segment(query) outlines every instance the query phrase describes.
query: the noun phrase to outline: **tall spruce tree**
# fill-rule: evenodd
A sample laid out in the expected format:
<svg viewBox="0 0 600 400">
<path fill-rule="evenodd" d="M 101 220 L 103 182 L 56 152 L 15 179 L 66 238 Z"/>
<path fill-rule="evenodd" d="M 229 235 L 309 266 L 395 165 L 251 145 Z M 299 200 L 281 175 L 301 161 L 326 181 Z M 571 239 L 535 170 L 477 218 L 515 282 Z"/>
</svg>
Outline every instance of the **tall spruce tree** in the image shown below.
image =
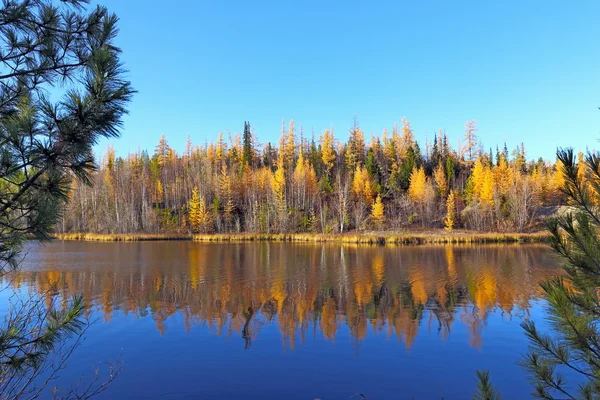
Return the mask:
<svg viewBox="0 0 600 400">
<path fill-rule="evenodd" d="M 65 0 L 54 2 L 47 0 L 3 0 L 0 10 L 0 151 L 0 272 L 4 274 L 18 267 L 22 246 L 26 239 L 46 240 L 60 217 L 73 177 L 89 183 L 90 172 L 95 168 L 91 147 L 101 138 L 118 136 L 126 106 L 134 92 L 124 74 L 119 58 L 120 50 L 114 45 L 118 18 L 100 6 L 87 10 L 85 0 Z M 0 330 L 0 398 L 30 398 L 49 396 L 43 392 L 65 362 L 85 327 L 82 317 L 84 305 L 81 297 L 76 297 L 66 309 L 57 305 L 47 306 L 35 299 L 26 301 L 17 308 L 10 309 Z M 106 386 L 101 384 L 87 388 L 57 394 L 65 398 L 81 398 L 95 394 Z"/>
<path fill-rule="evenodd" d="M 245 121 L 244 123 L 243 140 L 243 161 L 244 165 L 252 165 L 252 136 L 250 127 L 250 123 Z"/>
</svg>

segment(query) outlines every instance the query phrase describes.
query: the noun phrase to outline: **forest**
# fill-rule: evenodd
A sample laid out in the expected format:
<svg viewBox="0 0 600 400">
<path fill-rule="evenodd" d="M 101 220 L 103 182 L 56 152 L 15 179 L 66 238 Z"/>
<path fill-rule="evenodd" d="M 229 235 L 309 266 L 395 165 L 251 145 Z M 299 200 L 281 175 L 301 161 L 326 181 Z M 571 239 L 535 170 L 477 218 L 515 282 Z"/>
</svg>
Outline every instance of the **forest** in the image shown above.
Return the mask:
<svg viewBox="0 0 600 400">
<path fill-rule="evenodd" d="M 422 146 L 416 141 L 410 122 L 403 117 L 401 124 L 367 140 L 355 118 L 346 142 L 335 139 L 333 128 L 318 134 L 307 135 L 291 121 L 287 124 L 283 121 L 278 145 L 261 144 L 249 123 L 245 121 L 242 133 L 224 135 L 219 133 L 215 142 L 195 146 L 189 136 L 183 154 L 177 154 L 163 134 L 153 153 L 139 151 L 120 158 L 110 145 L 104 155 L 98 157 L 99 169 L 92 174 L 89 185 L 79 182 L 74 183 L 62 219 L 56 230 L 62 233 L 81 232 L 114 234 L 125 233 L 173 234 L 178 233 L 342 233 L 350 231 L 443 228 L 447 230 L 460 229 L 493 232 L 523 232 L 539 230 L 542 218 L 553 213 L 564 202 L 560 188 L 563 184 L 559 163 L 541 159 L 529 159 L 522 143 L 510 152 L 507 146 L 485 149 L 478 137 L 476 121 L 466 121 L 463 138 L 454 149 L 443 130 Z M 580 154 L 580 164 L 583 177 L 584 165 Z"/>
</svg>

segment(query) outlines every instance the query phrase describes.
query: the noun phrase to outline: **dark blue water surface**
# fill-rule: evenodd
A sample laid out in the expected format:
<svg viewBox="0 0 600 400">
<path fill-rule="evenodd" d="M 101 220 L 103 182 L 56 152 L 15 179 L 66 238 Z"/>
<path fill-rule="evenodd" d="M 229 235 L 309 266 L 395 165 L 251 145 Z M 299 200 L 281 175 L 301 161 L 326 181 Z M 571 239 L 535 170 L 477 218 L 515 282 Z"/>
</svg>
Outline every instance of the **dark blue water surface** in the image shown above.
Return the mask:
<svg viewBox="0 0 600 400">
<path fill-rule="evenodd" d="M 560 274 L 556 261 L 546 246 L 400 247 L 262 243 L 234 244 L 206 244 L 186 242 L 99 243 L 55 241 L 44 246 L 31 245 L 21 273 L 12 277 L 11 286 L 20 290 L 67 298 L 81 292 L 90 306 L 89 318 L 96 319 L 56 384 L 66 385 L 92 373 L 93 367 L 117 355 L 123 360 L 122 372 L 100 398 L 162 399 L 201 398 L 286 399 L 347 399 L 360 392 L 370 399 L 468 399 L 475 388 L 475 370 L 487 368 L 505 398 L 528 398 L 531 389 L 524 371 L 516 364 L 528 346 L 519 323 L 531 317 L 545 327 L 543 302 L 539 298 L 539 281 Z"/>
</svg>

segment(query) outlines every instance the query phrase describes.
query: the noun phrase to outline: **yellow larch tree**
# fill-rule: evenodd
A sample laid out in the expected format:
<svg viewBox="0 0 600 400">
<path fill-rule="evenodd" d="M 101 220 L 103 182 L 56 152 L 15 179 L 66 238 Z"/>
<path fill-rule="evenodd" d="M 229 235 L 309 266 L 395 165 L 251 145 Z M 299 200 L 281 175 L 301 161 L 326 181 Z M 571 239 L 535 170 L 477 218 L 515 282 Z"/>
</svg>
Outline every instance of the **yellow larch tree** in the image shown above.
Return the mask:
<svg viewBox="0 0 600 400">
<path fill-rule="evenodd" d="M 481 190 L 479 199 L 481 203 L 490 206 L 494 204 L 494 180 L 493 173 L 490 167 L 486 165 L 484 168 L 483 180 L 481 184 Z"/>
<path fill-rule="evenodd" d="M 410 122 L 406 118 L 402 118 L 402 134 L 397 138 L 398 142 L 396 145 L 396 149 L 400 158 L 404 159 L 406 157 L 408 149 L 413 146 L 415 142 L 414 137 L 413 131 Z"/>
<path fill-rule="evenodd" d="M 378 228 L 382 227 L 385 220 L 384 211 L 384 205 L 381 198 L 381 194 L 378 194 L 372 206 L 371 217 L 373 222 Z"/>
<path fill-rule="evenodd" d="M 422 202 L 425 196 L 426 192 L 426 176 L 423 167 L 419 167 L 417 168 L 413 168 L 410 178 L 410 182 L 408 191 L 408 195 L 411 201 L 418 203 Z"/>
<path fill-rule="evenodd" d="M 164 166 L 167 160 L 168 155 L 170 147 L 169 146 L 166 139 L 164 134 L 162 134 L 156 149 L 157 159 L 158 159 L 158 163 L 160 166 Z"/>
<path fill-rule="evenodd" d="M 448 188 L 448 184 L 446 176 L 445 169 L 440 162 L 433 172 L 433 178 L 435 183 L 437 187 L 437 193 L 439 197 L 443 199 L 446 195 Z"/>
<path fill-rule="evenodd" d="M 285 196 L 286 189 L 285 172 L 285 168 L 280 161 L 279 164 L 274 174 L 271 175 L 271 187 L 275 200 L 277 209 L 281 217 L 286 211 L 286 194 Z"/>
<path fill-rule="evenodd" d="M 505 157 L 501 156 L 498 162 L 498 164 L 494 169 L 494 179 L 497 185 L 499 193 L 504 196 L 507 195 L 512 185 L 513 179 L 513 175 L 514 169 L 510 167 Z"/>
<path fill-rule="evenodd" d="M 105 183 L 109 189 L 109 191 L 113 191 L 113 176 L 115 168 L 115 151 L 113 147 L 109 145 L 105 156 Z"/>
<path fill-rule="evenodd" d="M 304 153 L 301 149 L 293 176 L 293 184 L 296 200 L 301 209 L 306 208 L 308 200 L 315 194 L 317 186 L 317 180 L 315 171 L 309 160 L 304 158 Z"/>
<path fill-rule="evenodd" d="M 208 233 L 210 230 L 210 223 L 212 222 L 212 218 L 210 212 L 207 207 L 203 196 L 200 196 L 197 188 L 195 187 L 192 192 L 192 196 L 188 204 L 188 222 L 193 233 Z"/>
<path fill-rule="evenodd" d="M 561 161 L 558 158 L 551 173 L 550 179 L 549 190 L 553 198 L 555 199 L 561 195 L 560 189 L 564 187 L 565 183 L 564 175 L 563 170 L 564 167 Z"/>
<path fill-rule="evenodd" d="M 480 198 L 485 177 L 485 167 L 481 159 L 482 158 L 477 158 L 471 172 L 470 181 L 470 191 L 469 195 L 468 200 L 474 200 L 478 201 Z"/>
<path fill-rule="evenodd" d="M 211 142 L 206 149 L 207 158 L 210 163 L 213 167 L 216 163 L 217 157 L 217 151 L 215 145 Z"/>
<path fill-rule="evenodd" d="M 326 129 L 320 139 L 321 149 L 321 159 L 323 163 L 326 174 L 329 174 L 333 167 L 336 156 L 334 145 L 335 140 L 332 132 Z"/>
<path fill-rule="evenodd" d="M 231 222 L 235 208 L 231 177 L 228 170 L 226 163 L 223 163 L 221 170 L 221 173 L 219 177 L 219 196 L 221 201 L 223 205 L 223 211 L 224 217 L 227 222 Z"/>
<path fill-rule="evenodd" d="M 284 154 L 283 154 L 285 161 L 285 167 L 289 169 L 293 167 L 296 152 L 295 133 L 295 122 L 291 119 L 289 126 L 289 130 L 287 134 L 287 139 L 284 145 Z"/>
<path fill-rule="evenodd" d="M 222 132 L 219 132 L 217 141 L 216 146 L 216 154 L 215 154 L 217 162 L 221 163 L 226 154 L 227 148 L 227 146 L 224 140 L 223 141 L 223 136 Z"/>
<path fill-rule="evenodd" d="M 362 199 L 367 205 L 371 204 L 374 195 L 374 191 L 373 184 L 369 175 L 367 169 L 359 164 L 357 164 L 355 169 L 353 178 L 352 183 L 352 188 L 353 192 L 358 199 Z"/>
<path fill-rule="evenodd" d="M 362 163 L 364 159 L 365 145 L 365 140 L 363 131 L 359 127 L 355 121 L 355 126 L 350 131 L 350 137 L 348 141 L 346 152 L 345 154 L 346 164 L 349 170 L 354 170 L 358 165 Z"/>
<path fill-rule="evenodd" d="M 456 223 L 456 192 L 453 190 L 451 190 L 447 198 L 446 203 L 446 211 L 447 209 L 446 215 L 443 221 L 444 227 L 447 231 L 451 231 L 454 227 Z"/>
</svg>

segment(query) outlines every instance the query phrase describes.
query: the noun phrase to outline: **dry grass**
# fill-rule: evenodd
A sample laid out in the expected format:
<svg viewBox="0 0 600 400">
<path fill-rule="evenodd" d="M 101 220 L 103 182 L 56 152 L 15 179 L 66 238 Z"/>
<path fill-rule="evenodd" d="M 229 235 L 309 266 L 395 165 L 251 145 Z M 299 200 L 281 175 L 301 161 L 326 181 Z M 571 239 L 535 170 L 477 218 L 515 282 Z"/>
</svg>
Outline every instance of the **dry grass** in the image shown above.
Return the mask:
<svg viewBox="0 0 600 400">
<path fill-rule="evenodd" d="M 55 239 L 64 240 L 100 241 L 104 242 L 119 241 L 131 242 L 134 241 L 145 241 L 168 240 L 191 240 L 193 236 L 182 234 L 105 234 L 83 233 L 58 233 L 53 235 Z"/>
<path fill-rule="evenodd" d="M 442 231 L 408 232 L 399 233 L 391 232 L 367 232 L 351 234 L 230 234 L 194 235 L 192 240 L 206 242 L 229 242 L 252 241 L 293 242 L 328 242 L 362 244 L 378 244 L 383 245 L 387 244 L 404 245 L 437 244 L 474 244 L 497 243 L 537 243 L 546 242 L 550 236 L 545 232 L 531 233 L 501 233 L 461 232 L 449 233 Z"/>
<path fill-rule="evenodd" d="M 493 233 L 466 231 L 447 232 L 442 230 L 414 231 L 407 230 L 403 232 L 366 232 L 342 234 L 313 234 L 309 233 L 291 234 L 253 234 L 255 233 L 190 235 L 182 234 L 102 234 L 80 233 L 55 234 L 55 238 L 61 240 L 110 241 L 141 241 L 164 240 L 192 240 L 202 242 L 249 242 L 253 241 L 322 243 L 326 242 L 356 244 L 376 244 L 383 245 L 388 244 L 401 245 L 440 244 L 475 244 L 498 243 L 539 243 L 546 242 L 549 237 L 548 232 L 526 233 Z"/>
</svg>

